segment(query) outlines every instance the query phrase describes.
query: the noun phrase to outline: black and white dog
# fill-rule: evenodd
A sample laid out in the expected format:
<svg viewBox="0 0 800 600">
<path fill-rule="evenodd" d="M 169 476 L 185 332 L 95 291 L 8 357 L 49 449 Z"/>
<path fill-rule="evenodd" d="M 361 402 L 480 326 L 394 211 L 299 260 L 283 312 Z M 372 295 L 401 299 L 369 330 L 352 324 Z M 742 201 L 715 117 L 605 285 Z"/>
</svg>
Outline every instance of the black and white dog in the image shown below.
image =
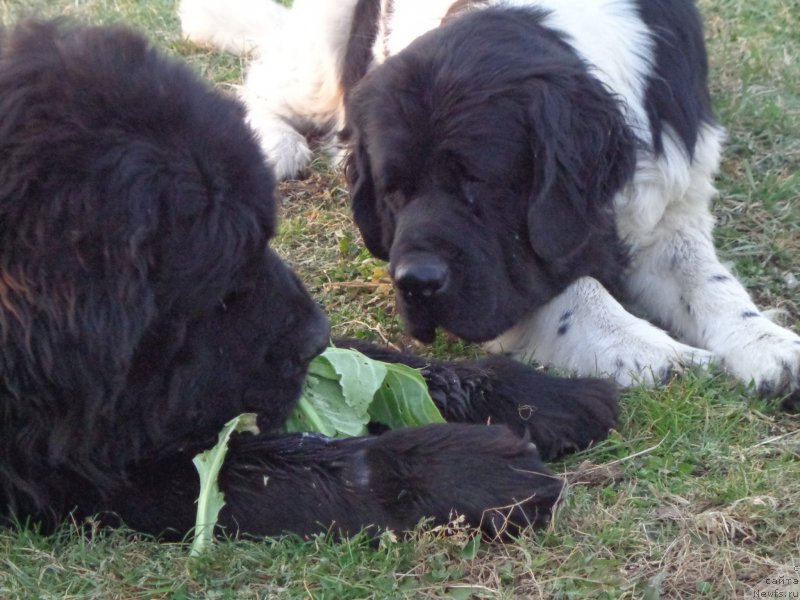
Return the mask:
<svg viewBox="0 0 800 600">
<path fill-rule="evenodd" d="M 243 90 L 250 120 L 279 177 L 294 177 L 310 164 L 307 135 L 342 131 L 347 142 L 347 165 L 355 218 L 370 251 L 390 261 L 400 309 L 413 336 L 429 342 L 438 327 L 501 352 L 586 374 L 606 373 L 622 384 L 658 381 L 687 365 L 716 362 L 766 395 L 798 394 L 800 386 L 800 337 L 765 318 L 743 287 L 719 261 L 713 245 L 711 204 L 724 133 L 713 117 L 707 85 L 707 63 L 700 17 L 692 0 L 297 0 L 291 11 L 262 0 L 183 0 L 180 10 L 185 34 L 197 42 L 257 51 Z"/>
</svg>

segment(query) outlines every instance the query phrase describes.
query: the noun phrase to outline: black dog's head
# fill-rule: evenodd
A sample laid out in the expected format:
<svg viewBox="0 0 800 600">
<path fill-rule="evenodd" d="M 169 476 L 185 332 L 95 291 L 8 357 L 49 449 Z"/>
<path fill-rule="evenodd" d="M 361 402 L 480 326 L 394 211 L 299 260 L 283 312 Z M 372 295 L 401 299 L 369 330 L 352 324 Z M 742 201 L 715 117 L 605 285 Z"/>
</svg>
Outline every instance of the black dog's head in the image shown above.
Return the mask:
<svg viewBox="0 0 800 600">
<path fill-rule="evenodd" d="M 430 342 L 438 325 L 469 341 L 485 341 L 498 336 L 534 308 L 545 303 L 576 278 L 590 274 L 613 286 L 624 257 L 614 229 L 611 199 L 632 173 L 635 145 L 613 96 L 587 72 L 587 68 L 558 36 L 540 25 L 542 15 L 528 10 L 488 9 L 462 15 L 414 41 L 410 46 L 371 71 L 348 93 L 346 138 L 351 144 L 347 170 L 355 219 L 370 252 L 390 262 L 400 307 L 412 336 Z"/>
<path fill-rule="evenodd" d="M 260 413 L 262 428 L 280 425 L 293 406 L 310 360 L 327 343 L 327 322 L 300 283 L 267 245 L 276 228 L 273 201 L 274 180 L 236 102 L 210 89 L 185 66 L 156 53 L 141 37 L 123 28 L 72 29 L 51 24 L 29 23 L 0 38 L 0 412 L 0 493 L 10 505 L 20 493 L 51 507 L 45 487 L 59 485 L 58 472 L 69 472 L 64 481 L 100 488 L 131 462 L 208 443 L 225 421 L 246 410 Z"/>
</svg>

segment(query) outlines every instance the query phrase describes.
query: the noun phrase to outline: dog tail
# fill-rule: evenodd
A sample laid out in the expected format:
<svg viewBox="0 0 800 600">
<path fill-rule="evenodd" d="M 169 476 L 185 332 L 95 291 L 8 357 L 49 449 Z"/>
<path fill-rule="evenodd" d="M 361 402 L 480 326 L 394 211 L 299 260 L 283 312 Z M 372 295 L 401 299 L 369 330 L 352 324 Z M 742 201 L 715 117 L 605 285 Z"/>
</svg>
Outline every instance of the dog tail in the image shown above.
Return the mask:
<svg viewBox="0 0 800 600">
<path fill-rule="evenodd" d="M 283 30 L 289 9 L 272 0 L 181 0 L 178 11 L 184 38 L 198 45 L 210 47 L 238 54 L 256 51 Z"/>
</svg>

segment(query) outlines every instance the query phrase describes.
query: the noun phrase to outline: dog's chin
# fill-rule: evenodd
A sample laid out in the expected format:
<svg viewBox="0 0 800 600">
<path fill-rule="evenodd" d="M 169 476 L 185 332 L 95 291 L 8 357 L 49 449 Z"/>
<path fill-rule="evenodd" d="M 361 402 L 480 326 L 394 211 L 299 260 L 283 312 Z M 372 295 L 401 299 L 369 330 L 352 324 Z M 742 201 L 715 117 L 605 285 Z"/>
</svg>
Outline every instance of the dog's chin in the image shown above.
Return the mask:
<svg viewBox="0 0 800 600">
<path fill-rule="evenodd" d="M 423 309 L 417 309 L 411 310 L 405 307 L 401 307 L 401 312 L 406 330 L 412 337 L 422 343 L 429 344 L 435 340 L 437 328 L 440 328 L 452 335 L 467 342 L 476 343 L 483 343 L 494 339 L 502 333 L 505 329 L 501 327 L 496 328 L 491 326 L 490 320 L 470 319 L 455 319 L 450 315 L 445 314 L 437 316 Z"/>
<path fill-rule="evenodd" d="M 435 339 L 437 326 L 435 321 L 427 317 L 411 317 L 407 315 L 404 318 L 406 329 L 413 338 L 423 343 L 428 344 L 433 343 Z"/>
</svg>

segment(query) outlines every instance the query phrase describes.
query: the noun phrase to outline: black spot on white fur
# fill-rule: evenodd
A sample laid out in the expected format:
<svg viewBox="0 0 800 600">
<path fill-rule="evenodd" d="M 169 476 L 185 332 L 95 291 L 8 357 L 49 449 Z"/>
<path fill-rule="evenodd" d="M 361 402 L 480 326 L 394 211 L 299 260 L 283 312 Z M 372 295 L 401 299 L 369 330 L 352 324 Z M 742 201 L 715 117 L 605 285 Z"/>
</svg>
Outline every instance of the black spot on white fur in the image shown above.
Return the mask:
<svg viewBox="0 0 800 600">
<path fill-rule="evenodd" d="M 571 324 L 572 317 L 574 316 L 574 312 L 571 310 L 564 312 L 560 317 L 559 322 L 559 326 L 557 330 L 558 335 L 563 336 L 569 331 Z"/>
</svg>

